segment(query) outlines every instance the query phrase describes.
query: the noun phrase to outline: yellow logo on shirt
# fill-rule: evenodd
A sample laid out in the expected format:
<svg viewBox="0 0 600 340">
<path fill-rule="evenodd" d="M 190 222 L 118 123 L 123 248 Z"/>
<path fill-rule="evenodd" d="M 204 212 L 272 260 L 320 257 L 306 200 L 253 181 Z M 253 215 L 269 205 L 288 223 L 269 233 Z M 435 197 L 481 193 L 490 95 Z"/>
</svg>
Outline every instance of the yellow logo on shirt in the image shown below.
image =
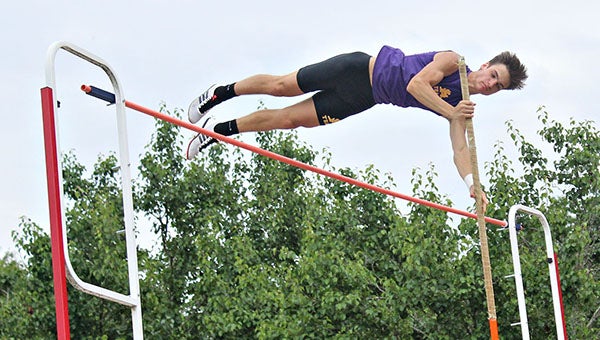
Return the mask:
<svg viewBox="0 0 600 340">
<path fill-rule="evenodd" d="M 450 89 L 439 86 L 434 86 L 433 89 L 438 95 L 441 99 L 447 98 L 451 95 L 452 91 Z"/>
</svg>

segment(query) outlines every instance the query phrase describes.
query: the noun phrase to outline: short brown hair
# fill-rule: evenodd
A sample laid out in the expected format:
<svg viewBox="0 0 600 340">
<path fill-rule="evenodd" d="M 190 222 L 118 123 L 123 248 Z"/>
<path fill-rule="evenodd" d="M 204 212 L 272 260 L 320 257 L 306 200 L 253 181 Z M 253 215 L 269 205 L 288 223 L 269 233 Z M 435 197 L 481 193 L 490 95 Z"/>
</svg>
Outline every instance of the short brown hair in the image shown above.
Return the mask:
<svg viewBox="0 0 600 340">
<path fill-rule="evenodd" d="M 525 81 L 528 77 L 526 68 L 520 61 L 515 54 L 507 51 L 505 51 L 492 58 L 489 62 L 490 65 L 498 64 L 502 64 L 506 65 L 509 73 L 510 79 L 510 85 L 505 89 L 521 89 L 525 86 Z"/>
</svg>

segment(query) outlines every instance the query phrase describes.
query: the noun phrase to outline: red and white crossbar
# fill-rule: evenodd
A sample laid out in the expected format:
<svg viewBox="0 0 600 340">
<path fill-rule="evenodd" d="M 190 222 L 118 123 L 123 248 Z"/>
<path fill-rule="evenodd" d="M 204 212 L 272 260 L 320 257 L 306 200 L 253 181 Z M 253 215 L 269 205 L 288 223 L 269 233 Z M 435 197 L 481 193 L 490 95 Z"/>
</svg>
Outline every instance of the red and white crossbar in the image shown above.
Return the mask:
<svg viewBox="0 0 600 340">
<path fill-rule="evenodd" d="M 339 174 L 328 171 L 281 155 L 240 141 L 214 132 L 154 110 L 147 108 L 129 101 L 125 100 L 125 106 L 129 108 L 182 127 L 214 138 L 250 151 L 288 164 L 302 169 L 310 171 L 335 179 L 360 187 L 387 195 L 455 214 L 470 218 L 477 219 L 476 214 L 417 198 L 373 185 Z M 113 94 L 109 92 L 90 85 L 82 85 L 80 89 L 89 95 L 106 101 L 110 103 L 115 103 L 115 99 Z M 486 222 L 496 225 L 504 227 L 508 225 L 506 221 L 496 219 L 489 217 L 485 217 Z"/>
</svg>

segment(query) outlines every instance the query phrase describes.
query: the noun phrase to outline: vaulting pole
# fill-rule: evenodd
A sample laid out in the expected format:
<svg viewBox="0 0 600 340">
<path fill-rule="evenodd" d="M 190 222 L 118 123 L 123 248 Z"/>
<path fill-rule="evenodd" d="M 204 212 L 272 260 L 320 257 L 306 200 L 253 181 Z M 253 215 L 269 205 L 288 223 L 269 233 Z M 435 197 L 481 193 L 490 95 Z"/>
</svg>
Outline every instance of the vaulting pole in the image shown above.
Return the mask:
<svg viewBox="0 0 600 340">
<path fill-rule="evenodd" d="M 483 194 L 481 188 L 478 166 L 474 131 L 472 119 L 468 118 L 466 121 L 466 128 L 469 150 L 471 158 L 472 170 L 474 184 L 478 227 L 480 239 L 482 260 L 485 284 L 485 288 L 487 303 L 491 339 L 495 340 L 499 339 L 494 295 L 491 266 L 489 254 L 485 217 L 483 209 Z M 464 57 L 461 56 L 458 63 L 461 84 L 462 96 L 463 100 L 469 100 L 469 91 L 466 67 Z"/>
</svg>

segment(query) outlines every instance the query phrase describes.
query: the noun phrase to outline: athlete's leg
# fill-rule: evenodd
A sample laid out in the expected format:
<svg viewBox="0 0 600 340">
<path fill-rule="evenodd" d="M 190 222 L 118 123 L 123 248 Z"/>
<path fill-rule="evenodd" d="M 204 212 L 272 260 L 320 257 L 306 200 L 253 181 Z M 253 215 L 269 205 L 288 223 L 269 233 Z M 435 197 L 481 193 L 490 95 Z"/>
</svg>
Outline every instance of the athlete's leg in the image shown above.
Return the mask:
<svg viewBox="0 0 600 340">
<path fill-rule="evenodd" d="M 239 133 L 247 132 L 266 131 L 277 129 L 291 129 L 299 127 L 314 127 L 320 125 L 312 98 L 308 98 L 296 104 L 280 109 L 272 109 L 260 110 L 240 118 L 236 119 L 237 128 Z"/>
<path fill-rule="evenodd" d="M 252 76 L 235 83 L 234 90 L 236 95 L 257 94 L 266 94 L 274 96 L 284 96 L 289 97 L 304 94 L 298 85 L 297 76 L 297 71 L 296 71 L 289 74 L 281 76 L 261 74 Z"/>
<path fill-rule="evenodd" d="M 197 98 L 190 103 L 188 110 L 188 117 L 191 123 L 197 123 L 211 109 L 215 106 L 223 102 L 236 96 L 250 94 L 266 94 L 274 96 L 296 96 L 304 93 L 300 88 L 296 79 L 297 71 L 286 75 L 280 76 L 261 74 L 250 77 L 229 85 L 221 86 L 213 85 Z"/>
<path fill-rule="evenodd" d="M 372 90 L 370 78 L 370 65 L 371 57 L 363 53 L 352 53 L 331 58 L 323 62 L 308 66 L 284 76 L 260 75 L 252 76 L 227 87 L 232 93 L 235 89 L 235 95 L 252 94 L 267 94 L 277 96 L 294 96 L 310 92 L 318 91 L 313 97 L 300 102 L 294 105 L 281 109 L 257 111 L 243 117 L 229 121 L 219 123 L 213 122 L 207 123 L 210 117 L 201 126 L 226 136 L 230 136 L 239 133 L 255 131 L 263 131 L 279 129 L 291 129 L 299 127 L 312 127 L 332 123 L 368 109 L 375 104 L 372 94 Z M 199 134 L 188 145 L 188 158 L 192 157 L 213 142 L 212 138 Z M 220 97 L 215 89 L 216 98 Z"/>
<path fill-rule="evenodd" d="M 228 136 L 242 132 L 261 131 L 265 131 L 277 129 L 290 129 L 300 127 L 314 127 L 320 125 L 312 98 L 308 98 L 298 103 L 282 109 L 266 110 L 261 110 L 231 121 L 221 123 L 217 123 L 211 120 L 212 117 L 205 118 L 202 127 L 219 133 Z M 202 134 L 197 134 L 189 143 L 186 150 L 186 158 L 191 159 L 204 149 L 217 141 L 213 138 Z"/>
</svg>

